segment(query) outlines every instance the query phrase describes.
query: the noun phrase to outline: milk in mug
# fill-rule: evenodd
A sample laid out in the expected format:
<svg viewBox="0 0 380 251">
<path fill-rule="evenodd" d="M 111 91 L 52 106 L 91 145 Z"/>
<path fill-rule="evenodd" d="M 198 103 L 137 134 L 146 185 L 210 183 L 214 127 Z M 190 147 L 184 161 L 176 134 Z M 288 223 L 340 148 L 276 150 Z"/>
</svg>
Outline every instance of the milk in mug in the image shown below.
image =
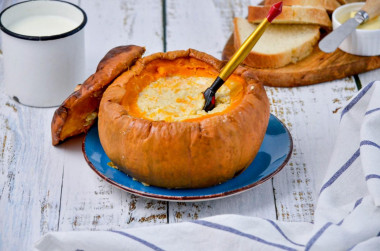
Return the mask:
<svg viewBox="0 0 380 251">
<path fill-rule="evenodd" d="M 50 36 L 62 34 L 70 31 L 78 27 L 78 23 L 68 18 L 56 15 L 36 15 L 30 16 L 18 20 L 9 26 L 9 30 L 15 33 L 28 36 Z"/>
</svg>

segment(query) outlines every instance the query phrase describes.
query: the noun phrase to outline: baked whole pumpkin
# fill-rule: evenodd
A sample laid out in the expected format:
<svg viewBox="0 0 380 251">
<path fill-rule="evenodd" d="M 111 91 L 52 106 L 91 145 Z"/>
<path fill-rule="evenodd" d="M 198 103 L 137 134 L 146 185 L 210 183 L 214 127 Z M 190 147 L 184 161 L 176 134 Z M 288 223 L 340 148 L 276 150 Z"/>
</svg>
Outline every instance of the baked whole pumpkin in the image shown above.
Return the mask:
<svg viewBox="0 0 380 251">
<path fill-rule="evenodd" d="M 164 53 L 157 53 L 140 59 L 127 71 L 114 80 L 104 93 L 100 103 L 98 123 L 100 141 L 107 155 L 120 170 L 140 181 L 155 186 L 170 188 L 199 188 L 215 185 L 230 179 L 247 168 L 257 154 L 265 134 L 269 118 L 269 103 L 263 86 L 253 80 L 252 72 L 248 68 L 239 67 L 221 89 L 217 92 L 215 109 L 208 113 L 202 110 L 204 102 L 202 93 L 214 80 L 223 66 L 222 62 L 209 55 L 190 49 L 186 51 L 176 51 Z"/>
<path fill-rule="evenodd" d="M 68 138 L 87 131 L 98 117 L 99 137 L 106 154 L 119 169 L 136 179 L 150 185 L 169 188 L 197 188 L 215 185 L 232 178 L 243 171 L 253 160 L 259 149 L 265 134 L 269 118 L 269 103 L 263 86 L 255 81 L 253 72 L 247 68 L 238 67 L 228 80 L 216 94 L 216 106 L 209 114 L 202 110 L 204 102 L 202 91 L 210 86 L 223 67 L 224 63 L 207 54 L 192 49 L 155 54 L 141 58 L 145 48 L 131 45 L 114 48 L 101 60 L 96 72 L 67 99 L 61 105 L 54 114 L 52 122 L 52 140 L 54 146 Z"/>
</svg>

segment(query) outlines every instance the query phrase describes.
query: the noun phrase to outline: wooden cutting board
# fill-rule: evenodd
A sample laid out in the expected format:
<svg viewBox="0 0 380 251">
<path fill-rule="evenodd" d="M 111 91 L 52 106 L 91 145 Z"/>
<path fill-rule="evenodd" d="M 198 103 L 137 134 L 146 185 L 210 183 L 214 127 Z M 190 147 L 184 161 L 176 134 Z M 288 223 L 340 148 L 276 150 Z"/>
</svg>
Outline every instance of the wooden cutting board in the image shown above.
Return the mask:
<svg viewBox="0 0 380 251">
<path fill-rule="evenodd" d="M 357 56 L 346 53 L 338 49 L 333 53 L 327 54 L 319 50 L 318 45 L 316 45 L 311 55 L 300 61 L 295 64 L 290 64 L 283 67 L 274 69 L 270 68 L 261 69 L 251 67 L 254 71 L 258 81 L 262 82 L 264 85 L 278 87 L 289 87 L 310 85 L 334 80 L 361 73 L 375 69 L 380 68 L 380 56 L 365 57 L 363 56 Z M 222 57 L 223 60 L 229 60 L 235 52 L 233 39 L 233 35 L 231 35 L 223 50 Z"/>
</svg>

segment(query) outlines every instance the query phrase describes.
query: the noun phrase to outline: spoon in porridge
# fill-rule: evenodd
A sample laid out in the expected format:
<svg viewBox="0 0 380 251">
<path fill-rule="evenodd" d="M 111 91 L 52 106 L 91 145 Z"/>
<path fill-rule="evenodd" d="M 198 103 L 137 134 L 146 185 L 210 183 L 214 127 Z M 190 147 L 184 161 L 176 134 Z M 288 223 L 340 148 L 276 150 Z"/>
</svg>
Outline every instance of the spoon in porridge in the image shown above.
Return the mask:
<svg viewBox="0 0 380 251">
<path fill-rule="evenodd" d="M 204 111 L 209 112 L 215 108 L 215 95 L 218 90 L 225 82 L 230 76 L 242 61 L 247 57 L 250 52 L 262 35 L 268 26 L 282 11 L 282 2 L 279 2 L 273 5 L 272 5 L 267 16 L 258 26 L 235 53 L 222 70 L 218 77 L 214 81 L 212 85 L 203 92 L 203 95 L 205 100 L 205 104 L 203 108 Z"/>
</svg>

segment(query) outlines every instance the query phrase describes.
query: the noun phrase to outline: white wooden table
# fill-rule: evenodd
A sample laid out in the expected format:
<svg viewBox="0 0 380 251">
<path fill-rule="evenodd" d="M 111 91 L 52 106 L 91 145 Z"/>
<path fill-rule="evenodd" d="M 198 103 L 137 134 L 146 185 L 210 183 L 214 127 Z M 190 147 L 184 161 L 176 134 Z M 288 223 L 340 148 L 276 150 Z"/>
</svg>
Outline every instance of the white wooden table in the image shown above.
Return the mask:
<svg viewBox="0 0 380 251">
<path fill-rule="evenodd" d="M 82 156 L 81 147 L 82 137 L 77 137 L 57 147 L 51 146 L 50 125 L 54 109 L 31 108 L 19 104 L 4 94 L 2 64 L 2 56 L 0 56 L 0 239 L 0 250 L 27 250 L 32 248 L 34 242 L 48 231 L 99 230 L 136 227 L 181 222 L 219 214 L 236 214 L 288 221 L 312 221 L 320 183 L 332 151 L 338 127 L 339 113 L 342 107 L 357 91 L 357 83 L 360 79 L 362 85 L 368 84 L 371 80 L 380 79 L 380 70 L 359 75 L 356 81 L 353 77 L 312 86 L 296 88 L 266 88 L 271 104 L 271 111 L 287 125 L 293 137 L 294 149 L 290 160 L 281 172 L 265 183 L 239 195 L 213 201 L 194 203 L 156 201 L 132 195 L 112 186 L 97 176 L 89 167 Z M 119 45 L 134 44 L 146 46 L 146 55 L 156 52 L 192 48 L 204 51 L 221 59 L 222 50 L 232 31 L 232 20 L 235 16 L 246 17 L 248 5 L 256 4 L 260 1 L 236 0 L 69 0 L 85 9 L 89 19 L 86 29 L 87 76 L 91 74 L 99 61 L 109 49 Z M 0 5 L 1 10 L 17 1 L 11 0 L 1 0 Z"/>
</svg>

